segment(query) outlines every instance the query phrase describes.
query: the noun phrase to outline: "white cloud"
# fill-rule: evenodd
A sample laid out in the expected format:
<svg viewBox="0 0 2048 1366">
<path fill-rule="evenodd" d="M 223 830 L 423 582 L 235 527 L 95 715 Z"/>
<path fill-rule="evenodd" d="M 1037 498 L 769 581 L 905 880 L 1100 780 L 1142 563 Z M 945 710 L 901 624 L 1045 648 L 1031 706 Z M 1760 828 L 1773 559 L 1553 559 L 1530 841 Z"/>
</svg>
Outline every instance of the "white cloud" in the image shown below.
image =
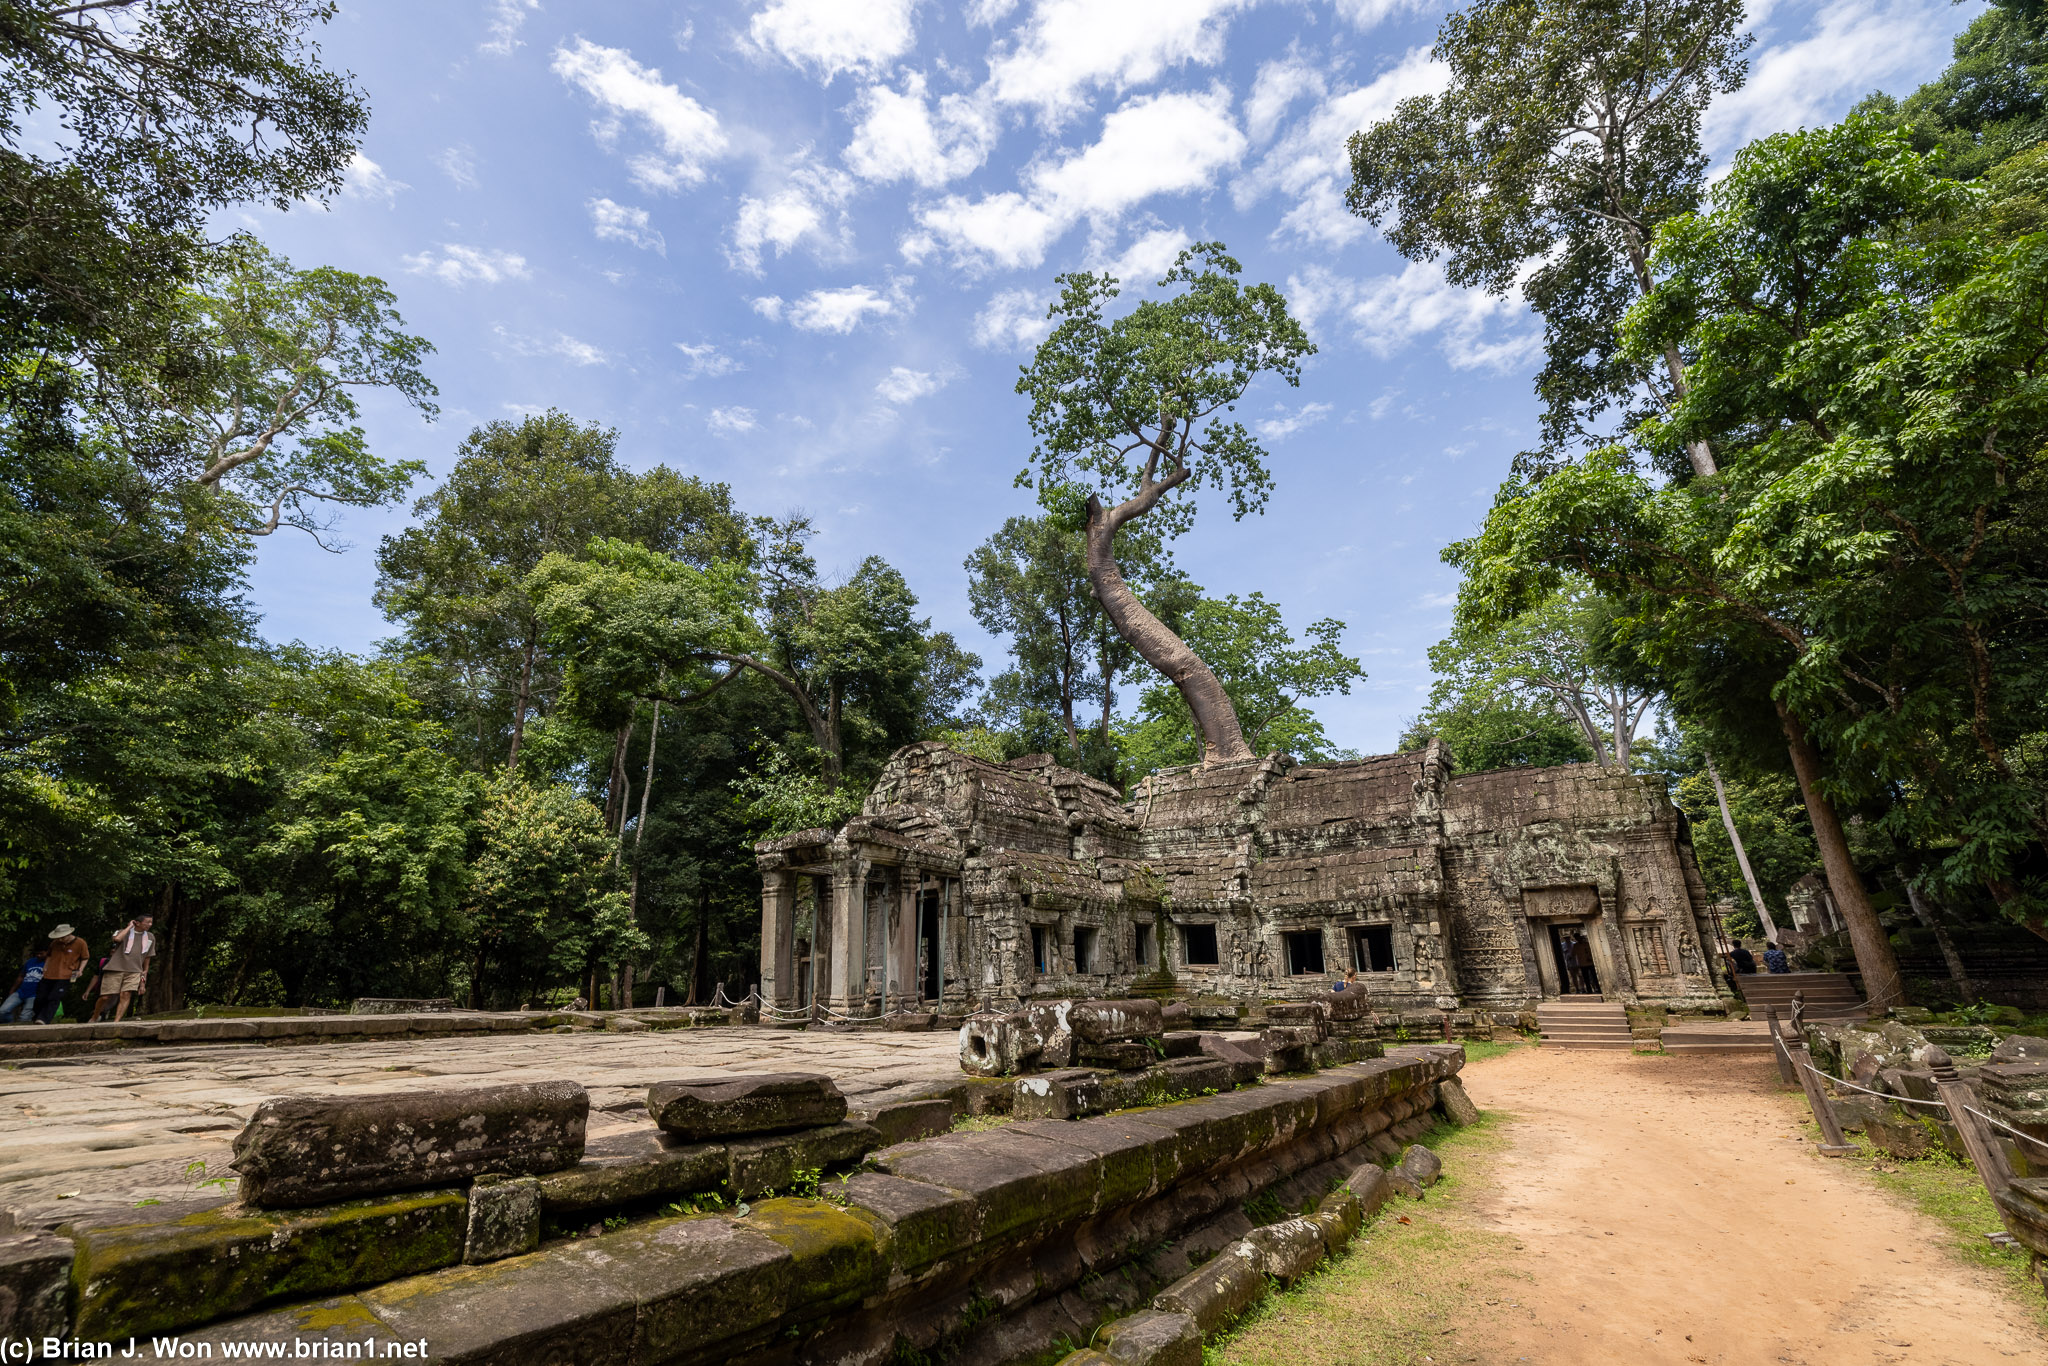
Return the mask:
<svg viewBox="0 0 2048 1366">
<path fill-rule="evenodd" d="M 380 199 L 389 204 L 395 202 L 396 194 L 411 187 L 388 176 L 377 163 L 358 151 L 352 155 L 344 173 L 343 195 L 350 198 Z"/>
<path fill-rule="evenodd" d="M 607 353 L 593 345 L 564 333 L 557 333 L 552 339 L 538 338 L 513 332 L 499 324 L 494 330 L 501 341 L 515 354 L 526 357 L 554 357 L 581 366 L 607 364 L 612 359 Z"/>
<path fill-rule="evenodd" d="M 886 183 L 907 179 L 930 189 L 979 168 L 994 145 L 997 129 L 991 112 L 983 100 L 953 93 L 939 99 L 936 111 L 928 104 L 925 75 L 914 71 L 907 76 L 901 93 L 880 85 L 865 89 L 849 111 L 859 121 L 844 157 L 848 167 L 864 180 Z"/>
<path fill-rule="evenodd" d="M 844 334 L 850 332 L 870 316 L 884 317 L 908 311 L 899 298 L 883 296 L 868 285 L 857 285 L 838 289 L 815 289 L 788 306 L 785 315 L 788 322 L 800 330 Z"/>
<path fill-rule="evenodd" d="M 1367 84 L 1319 101 L 1315 108 L 1279 135 L 1263 157 L 1233 183 L 1233 198 L 1240 211 L 1274 192 L 1294 202 L 1281 216 L 1279 231 L 1323 246 L 1341 246 L 1367 233 L 1370 225 L 1344 208 L 1343 193 L 1350 180 L 1347 141 L 1352 133 L 1390 116 L 1399 100 L 1443 89 L 1449 69 L 1430 60 L 1426 48 L 1414 48 L 1397 64 Z M 1304 70 L 1269 67 L 1261 71 L 1247 110 L 1248 119 L 1278 118 L 1277 110 L 1304 93 L 1324 94 L 1322 78 Z"/>
<path fill-rule="evenodd" d="M 591 215 L 594 234 L 601 240 L 615 240 L 665 255 L 665 241 L 661 233 L 650 226 L 650 213 L 642 208 L 619 204 L 606 196 L 587 201 L 586 207 Z"/>
<path fill-rule="evenodd" d="M 1024 289 L 998 291 L 974 319 L 972 333 L 976 345 L 988 349 L 1018 350 L 1036 346 L 1051 331 L 1052 323 L 1046 316 L 1051 296 Z"/>
<path fill-rule="evenodd" d="M 738 435 L 754 430 L 758 425 L 756 412 L 750 408 L 734 406 L 713 408 L 707 417 L 706 426 L 713 433 L 721 435 Z"/>
<path fill-rule="evenodd" d="M 1116 277 L 1126 289 L 1146 287 L 1153 284 L 1171 267 L 1181 251 L 1192 245 L 1193 240 L 1185 230 L 1160 228 L 1143 234 L 1132 241 L 1118 257 L 1102 262 L 1093 268 Z"/>
<path fill-rule="evenodd" d="M 718 350 L 716 346 L 710 343 L 691 344 L 678 342 L 674 345 L 687 359 L 685 377 L 690 379 L 722 376 L 742 368 L 736 360 Z"/>
<path fill-rule="evenodd" d="M 446 148 L 434 157 L 435 164 L 456 188 L 465 190 L 477 188 L 480 184 L 473 150 L 465 143 Z"/>
<path fill-rule="evenodd" d="M 1406 15 L 1423 13 L 1446 7 L 1442 0 L 1335 0 L 1335 7 L 1339 14 L 1359 30 L 1368 30 L 1388 20 Z"/>
<path fill-rule="evenodd" d="M 1811 33 L 1795 43 L 1763 45 L 1743 88 L 1716 100 L 1706 116 L 1703 132 L 1705 144 L 1723 154 L 1766 134 L 1830 121 L 1846 97 L 1871 90 L 1900 75 L 1918 77 L 1943 66 L 1955 21 L 1947 16 L 1948 7 L 1907 0 L 1841 0 L 1815 9 L 1816 24 Z"/>
<path fill-rule="evenodd" d="M 1231 118 L 1227 93 L 1217 90 L 1202 94 L 1176 92 L 1134 99 L 1106 117 L 1095 143 L 1060 160 L 1042 163 L 1029 174 L 1029 197 L 1010 190 L 972 201 L 953 195 L 918 211 L 922 235 L 905 243 L 911 256 L 928 244 L 944 244 L 962 262 L 1010 268 L 1038 266 L 1052 242 L 1084 217 L 1105 225 L 1149 197 L 1205 189 L 1217 171 L 1241 158 L 1247 143 Z"/>
<path fill-rule="evenodd" d="M 726 254 L 729 264 L 751 274 L 760 274 L 763 249 L 771 248 L 777 257 L 807 241 L 814 253 L 832 258 L 847 254 L 851 233 L 843 210 L 854 189 L 853 179 L 839 170 L 809 162 L 807 151 L 800 153 L 780 185 L 759 195 L 743 195 L 733 230 L 733 244 Z"/>
<path fill-rule="evenodd" d="M 1283 405 L 1275 404 L 1281 415 L 1258 422 L 1254 426 L 1259 435 L 1269 441 L 1281 440 L 1321 421 L 1334 409 L 1332 403 L 1312 402 L 1303 405 L 1296 411 L 1288 413 Z"/>
<path fill-rule="evenodd" d="M 579 37 L 573 46 L 565 45 L 556 50 L 552 68 L 559 77 L 583 90 L 607 115 L 592 125 L 594 134 L 607 148 L 615 142 L 624 116 L 641 121 L 659 144 L 661 154 L 645 153 L 628 158 L 628 167 L 635 180 L 647 189 L 671 192 L 704 180 L 706 164 L 724 154 L 729 143 L 716 114 L 662 79 L 659 70 L 641 66 L 623 49 L 602 47 Z"/>
<path fill-rule="evenodd" d="M 968 22 L 973 26 L 992 27 L 1006 17 L 1015 7 L 1019 0 L 968 0 L 966 7 Z"/>
<path fill-rule="evenodd" d="M 1250 93 L 1245 98 L 1246 131 L 1254 143 L 1262 143 L 1269 138 L 1288 109 L 1303 96 L 1322 96 L 1326 89 L 1322 70 L 1291 52 L 1287 58 L 1263 63 L 1257 73 Z"/>
<path fill-rule="evenodd" d="M 912 48 L 915 39 L 912 14 L 918 0 L 771 0 L 750 20 L 749 35 L 758 47 L 771 51 L 798 67 L 815 70 L 822 80 L 829 81 L 837 72 L 873 70 L 887 64 Z"/>
<path fill-rule="evenodd" d="M 901 365 L 894 367 L 876 386 L 875 392 L 889 404 L 904 404 L 937 392 L 946 385 L 947 379 L 929 372 L 917 371 Z"/>
<path fill-rule="evenodd" d="M 989 89 L 998 102 L 1033 107 L 1049 127 L 1086 108 L 1088 92 L 1102 86 L 1120 92 L 1152 81 L 1173 66 L 1215 64 L 1222 59 L 1229 16 L 1250 0 L 1117 0 L 1111 5 L 1092 0 L 1036 0 L 1030 19 L 1012 42 L 998 45 L 991 51 Z"/>
<path fill-rule="evenodd" d="M 1288 280 L 1286 291 L 1295 314 L 1312 333 L 1328 318 L 1348 324 L 1355 341 L 1382 358 L 1430 334 L 1440 334 L 1439 348 L 1454 368 L 1506 370 L 1526 361 L 1541 348 L 1540 334 L 1523 323 L 1525 310 L 1515 299 L 1452 286 L 1433 263 L 1411 263 L 1401 273 L 1357 281 L 1313 265 Z"/>
<path fill-rule="evenodd" d="M 492 0 L 488 7 L 490 15 L 486 40 L 479 44 L 479 51 L 496 56 L 508 56 L 523 44 L 519 35 L 529 14 L 540 9 L 538 0 Z"/>
<path fill-rule="evenodd" d="M 433 250 L 402 258 L 409 273 L 429 275 L 448 285 L 457 287 L 469 283 L 496 284 L 508 279 L 527 279 L 530 274 L 524 257 L 514 252 L 445 243 L 440 246 L 438 256 Z"/>
</svg>

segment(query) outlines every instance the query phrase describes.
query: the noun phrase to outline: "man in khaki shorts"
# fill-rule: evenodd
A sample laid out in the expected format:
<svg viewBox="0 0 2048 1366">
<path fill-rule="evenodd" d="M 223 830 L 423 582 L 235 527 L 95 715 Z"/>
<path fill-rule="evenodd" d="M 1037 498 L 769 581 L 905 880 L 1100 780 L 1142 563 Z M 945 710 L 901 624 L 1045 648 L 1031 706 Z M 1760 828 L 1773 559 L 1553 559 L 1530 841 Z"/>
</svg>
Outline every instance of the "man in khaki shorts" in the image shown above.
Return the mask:
<svg viewBox="0 0 2048 1366">
<path fill-rule="evenodd" d="M 149 961 L 155 951 L 155 941 L 152 933 L 153 917 L 145 915 L 136 918 L 114 936 L 112 951 L 102 967 L 99 994 L 90 1019 L 98 1021 L 109 1003 L 116 1002 L 112 1019 L 119 1021 L 125 1016 L 133 998 L 143 990 Z"/>
</svg>

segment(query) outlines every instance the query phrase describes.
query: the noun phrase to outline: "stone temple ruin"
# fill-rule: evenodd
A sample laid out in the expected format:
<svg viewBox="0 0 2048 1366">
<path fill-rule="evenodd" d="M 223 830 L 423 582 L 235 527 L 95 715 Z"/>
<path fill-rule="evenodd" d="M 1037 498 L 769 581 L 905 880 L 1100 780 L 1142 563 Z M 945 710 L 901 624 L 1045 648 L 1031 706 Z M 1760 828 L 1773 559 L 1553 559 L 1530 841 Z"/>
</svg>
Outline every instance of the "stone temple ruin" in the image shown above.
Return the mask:
<svg viewBox="0 0 2048 1366">
<path fill-rule="evenodd" d="M 1038 998 L 1166 995 L 1244 1003 L 1328 996 L 1334 978 L 1354 969 L 1379 1012 L 1522 1011 L 1579 987 L 1560 968 L 1560 932 L 1572 928 L 1590 942 L 1596 990 L 1609 1001 L 1690 1011 L 1719 1005 L 1703 943 L 1714 943 L 1706 897 L 1682 817 L 1654 781 L 1589 764 L 1455 774 L 1440 741 L 1421 751 L 1328 764 L 1296 764 L 1286 758 L 1165 770 L 1143 780 L 1127 803 L 1108 785 L 1037 755 L 996 765 L 927 741 L 895 753 L 859 814 L 839 830 L 807 830 L 756 846 L 763 877 L 762 1000 L 772 1008 L 830 1016 L 989 1010 Z"/>
</svg>

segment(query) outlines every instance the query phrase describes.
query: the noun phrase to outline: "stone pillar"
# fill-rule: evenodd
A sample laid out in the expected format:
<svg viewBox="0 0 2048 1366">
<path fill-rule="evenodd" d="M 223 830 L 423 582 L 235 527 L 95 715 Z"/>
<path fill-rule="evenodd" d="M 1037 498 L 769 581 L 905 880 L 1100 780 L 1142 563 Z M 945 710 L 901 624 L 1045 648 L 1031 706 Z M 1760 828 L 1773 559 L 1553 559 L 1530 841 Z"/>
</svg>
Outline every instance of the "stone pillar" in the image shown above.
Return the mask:
<svg viewBox="0 0 2048 1366">
<path fill-rule="evenodd" d="M 895 988 L 900 1008 L 907 1011 L 916 1008 L 919 1002 L 917 948 L 919 925 L 921 874 L 904 864 L 897 871 L 897 928 L 892 955 L 895 960 Z"/>
<path fill-rule="evenodd" d="M 829 1008 L 849 1013 L 858 1010 L 863 1001 L 866 964 L 864 888 L 865 870 L 860 860 L 849 860 L 834 870 L 832 878 L 833 908 L 829 954 L 828 985 L 824 999 Z"/>
<path fill-rule="evenodd" d="M 795 878 L 788 870 L 774 870 L 763 874 L 761 945 L 761 997 L 775 1006 L 787 1007 L 792 1004 L 795 980 L 794 959 Z"/>
</svg>

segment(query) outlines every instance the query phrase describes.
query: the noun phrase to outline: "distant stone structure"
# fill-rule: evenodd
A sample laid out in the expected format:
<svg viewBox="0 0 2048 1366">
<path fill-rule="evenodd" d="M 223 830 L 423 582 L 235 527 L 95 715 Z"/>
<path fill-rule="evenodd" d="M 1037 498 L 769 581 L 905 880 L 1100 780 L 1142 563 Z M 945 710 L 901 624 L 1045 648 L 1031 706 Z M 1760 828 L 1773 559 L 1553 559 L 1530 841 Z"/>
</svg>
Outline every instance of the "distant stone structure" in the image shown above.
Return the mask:
<svg viewBox="0 0 2048 1366">
<path fill-rule="evenodd" d="M 1299 765 L 1286 758 L 1163 770 L 1140 783 L 1127 803 L 1108 785 L 1037 755 L 996 765 L 927 741 L 896 752 L 858 815 L 841 828 L 803 831 L 755 846 L 763 877 L 762 998 L 771 1005 L 861 1016 L 896 1011 L 989 1009 L 1035 997 L 1169 994 L 1234 1001 L 1311 998 L 1355 968 L 1378 1009 L 1519 1009 L 1589 986 L 1608 999 L 1693 1010 L 1719 1001 L 1702 943 L 1713 943 L 1707 900 L 1681 816 L 1655 781 L 1589 764 L 1456 774 L 1440 741 L 1421 751 L 1336 763 Z M 1595 981 L 1576 980 L 1561 960 L 1566 929 L 1589 942 Z"/>
</svg>

